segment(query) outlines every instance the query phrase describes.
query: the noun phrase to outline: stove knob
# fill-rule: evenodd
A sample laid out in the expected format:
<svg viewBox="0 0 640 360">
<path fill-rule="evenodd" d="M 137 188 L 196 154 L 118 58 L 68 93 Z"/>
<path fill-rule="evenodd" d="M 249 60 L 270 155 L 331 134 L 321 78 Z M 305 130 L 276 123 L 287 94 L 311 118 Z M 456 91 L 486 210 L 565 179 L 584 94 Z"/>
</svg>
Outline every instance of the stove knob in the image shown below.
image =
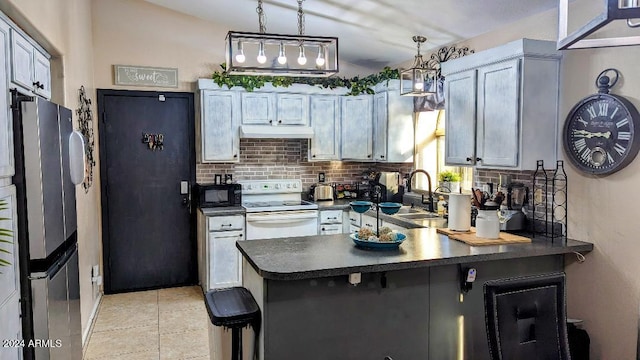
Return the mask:
<svg viewBox="0 0 640 360">
<path fill-rule="evenodd" d="M 290 184 L 292 183 L 288 183 L 287 186 L 287 188 L 291 188 L 292 185 Z"/>
<path fill-rule="evenodd" d="M 280 189 L 280 184 L 275 184 L 275 189 Z"/>
</svg>

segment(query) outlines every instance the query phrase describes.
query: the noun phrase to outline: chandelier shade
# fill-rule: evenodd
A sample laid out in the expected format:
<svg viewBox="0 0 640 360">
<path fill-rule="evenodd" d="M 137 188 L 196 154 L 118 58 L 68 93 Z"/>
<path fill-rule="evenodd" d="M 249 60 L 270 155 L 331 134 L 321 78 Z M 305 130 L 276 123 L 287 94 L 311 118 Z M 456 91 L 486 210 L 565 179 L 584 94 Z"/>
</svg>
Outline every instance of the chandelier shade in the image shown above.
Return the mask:
<svg viewBox="0 0 640 360">
<path fill-rule="evenodd" d="M 328 77 L 338 72 L 338 37 L 327 37 L 300 35 L 288 35 L 265 33 L 258 33 L 229 31 L 226 38 L 226 65 L 228 74 L 245 75 L 296 76 L 315 77 Z"/>
<path fill-rule="evenodd" d="M 437 85 L 437 70 L 429 66 L 427 62 L 424 61 L 420 52 L 420 45 L 426 41 L 426 38 L 422 36 L 414 36 L 413 40 L 417 45 L 417 54 L 411 68 L 399 71 L 400 80 L 400 95 L 407 96 L 426 96 L 436 93 Z"/>
</svg>

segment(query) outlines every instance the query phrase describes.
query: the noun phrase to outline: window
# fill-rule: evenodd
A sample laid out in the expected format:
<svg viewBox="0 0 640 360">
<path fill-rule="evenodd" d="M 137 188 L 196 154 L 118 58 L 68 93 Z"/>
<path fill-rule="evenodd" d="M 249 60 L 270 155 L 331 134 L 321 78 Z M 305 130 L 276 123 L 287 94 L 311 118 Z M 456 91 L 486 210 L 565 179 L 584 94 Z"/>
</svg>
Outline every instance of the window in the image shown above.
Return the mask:
<svg viewBox="0 0 640 360">
<path fill-rule="evenodd" d="M 454 167 L 445 165 L 445 110 L 440 110 L 417 113 L 415 139 L 416 146 L 415 169 L 423 169 L 431 175 L 432 181 L 432 191 L 438 186 L 438 176 L 440 172 L 447 170 L 460 174 L 461 178 L 460 187 L 465 190 L 470 190 L 472 183 L 473 167 Z M 422 190 L 428 190 L 428 184 L 426 176 L 420 175 L 415 175 L 415 188 Z"/>
</svg>

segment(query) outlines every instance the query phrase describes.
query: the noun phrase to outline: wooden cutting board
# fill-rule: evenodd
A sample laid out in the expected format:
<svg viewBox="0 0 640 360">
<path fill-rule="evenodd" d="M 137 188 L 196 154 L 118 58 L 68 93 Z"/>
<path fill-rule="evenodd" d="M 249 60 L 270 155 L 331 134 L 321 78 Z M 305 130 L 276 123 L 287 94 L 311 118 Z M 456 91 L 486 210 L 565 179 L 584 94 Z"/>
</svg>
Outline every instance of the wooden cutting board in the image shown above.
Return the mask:
<svg viewBox="0 0 640 360">
<path fill-rule="evenodd" d="M 487 239 L 476 236 L 475 228 L 471 227 L 469 232 L 462 232 L 451 230 L 447 228 L 437 228 L 437 232 L 446 235 L 451 239 L 457 240 L 473 246 L 492 245 L 499 245 L 519 243 L 530 243 L 531 239 L 529 238 L 504 232 L 500 232 L 499 239 Z"/>
</svg>

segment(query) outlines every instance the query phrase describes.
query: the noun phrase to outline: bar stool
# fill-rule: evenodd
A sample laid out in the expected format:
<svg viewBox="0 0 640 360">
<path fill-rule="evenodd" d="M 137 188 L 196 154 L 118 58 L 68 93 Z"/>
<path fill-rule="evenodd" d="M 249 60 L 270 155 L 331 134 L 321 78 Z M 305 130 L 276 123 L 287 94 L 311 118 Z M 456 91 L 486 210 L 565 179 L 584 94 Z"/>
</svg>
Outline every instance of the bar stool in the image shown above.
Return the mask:
<svg viewBox="0 0 640 360">
<path fill-rule="evenodd" d="M 243 287 L 234 287 L 230 288 L 218 289 L 207 292 L 205 296 L 205 302 L 208 314 L 213 325 L 228 328 L 232 330 L 232 356 L 231 360 L 242 360 L 242 329 L 247 326 L 251 326 L 256 334 L 256 340 L 259 332 L 261 321 L 261 315 L 260 310 L 255 300 L 249 291 Z"/>
<path fill-rule="evenodd" d="M 484 286 L 485 315 L 487 334 L 491 359 L 509 359 L 528 360 L 547 359 L 570 360 L 566 321 L 565 277 L 564 273 L 549 274 L 487 281 Z"/>
</svg>

